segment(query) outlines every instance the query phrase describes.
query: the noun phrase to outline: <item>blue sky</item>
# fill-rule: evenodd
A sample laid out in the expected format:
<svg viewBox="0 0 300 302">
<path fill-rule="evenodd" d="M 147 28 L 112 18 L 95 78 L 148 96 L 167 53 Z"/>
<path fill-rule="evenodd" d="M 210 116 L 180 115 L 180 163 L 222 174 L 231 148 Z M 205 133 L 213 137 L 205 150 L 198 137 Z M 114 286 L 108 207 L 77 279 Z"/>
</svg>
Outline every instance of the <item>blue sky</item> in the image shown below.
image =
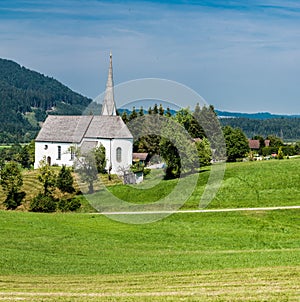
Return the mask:
<svg viewBox="0 0 300 302">
<path fill-rule="evenodd" d="M 94 99 L 105 88 L 110 49 L 113 53 L 114 75 L 115 84 L 139 78 L 161 78 L 176 81 L 192 88 L 210 104 L 221 110 L 250 112 L 265 111 L 276 113 L 300 114 L 300 4 L 299 0 L 223 1 L 219 0 L 193 1 L 144 1 L 46 0 L 42 1 L 26 0 L 0 0 L 0 57 L 14 60 L 27 67 L 56 78 L 74 90 Z M 194 106 L 194 100 L 182 100 L 181 106 Z M 118 105 L 122 106 L 122 100 L 117 100 Z"/>
</svg>

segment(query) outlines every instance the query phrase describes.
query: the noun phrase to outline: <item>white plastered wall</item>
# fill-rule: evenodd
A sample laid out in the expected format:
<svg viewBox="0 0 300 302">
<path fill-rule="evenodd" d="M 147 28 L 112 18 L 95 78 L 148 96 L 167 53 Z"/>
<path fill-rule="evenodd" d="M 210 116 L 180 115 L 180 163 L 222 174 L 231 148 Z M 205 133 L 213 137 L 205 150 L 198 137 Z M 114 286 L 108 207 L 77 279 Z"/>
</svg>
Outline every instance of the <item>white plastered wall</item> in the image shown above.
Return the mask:
<svg viewBox="0 0 300 302">
<path fill-rule="evenodd" d="M 112 167 L 111 174 L 122 174 L 124 170 L 128 170 L 132 162 L 132 157 L 133 139 L 86 139 L 86 141 L 97 141 L 99 147 L 100 143 L 105 147 L 107 164 L 106 167 L 108 169 L 111 163 Z M 39 162 L 45 158 L 50 160 L 51 165 L 55 164 L 60 166 L 64 165 L 69 166 L 73 166 L 73 161 L 71 158 L 70 147 L 75 145 L 74 144 L 66 143 L 39 142 L 38 142 L 35 142 L 35 160 L 34 169 L 38 168 Z M 121 155 L 121 162 L 117 162 L 116 151 L 119 146 L 122 150 Z M 61 148 L 61 160 L 58 159 L 58 146 L 62 147 Z"/>
<path fill-rule="evenodd" d="M 61 165 L 71 166 L 73 165 L 73 161 L 71 159 L 71 154 L 69 150 L 69 148 L 73 145 L 69 143 L 64 143 L 42 142 L 36 142 L 35 145 L 35 158 L 34 169 L 38 168 L 39 164 L 39 162 L 45 158 L 47 159 L 45 160 L 50 160 L 51 165 L 56 165 L 63 166 Z M 58 159 L 58 146 L 62 147 L 61 148 L 61 159 Z"/>
</svg>

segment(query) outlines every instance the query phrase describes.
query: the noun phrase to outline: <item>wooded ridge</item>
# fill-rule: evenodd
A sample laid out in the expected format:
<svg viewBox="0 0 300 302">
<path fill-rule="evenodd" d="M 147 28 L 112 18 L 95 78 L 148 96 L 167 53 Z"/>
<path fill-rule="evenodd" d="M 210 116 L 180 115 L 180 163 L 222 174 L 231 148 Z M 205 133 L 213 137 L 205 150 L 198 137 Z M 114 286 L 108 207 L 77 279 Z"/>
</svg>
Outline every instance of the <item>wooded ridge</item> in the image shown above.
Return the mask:
<svg viewBox="0 0 300 302">
<path fill-rule="evenodd" d="M 26 68 L 13 61 L 4 59 L 0 59 L 0 100 L 1 104 L 0 119 L 0 143 L 27 142 L 35 137 L 39 129 L 39 122 L 44 121 L 47 114 L 61 114 L 65 115 L 76 114 L 80 114 L 92 100 L 73 91 L 58 81 L 52 78 Z"/>
</svg>

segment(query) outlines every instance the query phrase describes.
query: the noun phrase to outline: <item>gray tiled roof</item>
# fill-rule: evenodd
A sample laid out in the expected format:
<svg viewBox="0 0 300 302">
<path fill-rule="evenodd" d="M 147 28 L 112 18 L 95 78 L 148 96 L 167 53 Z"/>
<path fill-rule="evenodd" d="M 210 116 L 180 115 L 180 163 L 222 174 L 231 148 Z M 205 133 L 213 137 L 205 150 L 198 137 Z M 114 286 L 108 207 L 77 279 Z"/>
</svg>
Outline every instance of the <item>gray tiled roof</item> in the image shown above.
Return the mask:
<svg viewBox="0 0 300 302">
<path fill-rule="evenodd" d="M 48 116 L 39 133 L 35 141 L 55 142 L 80 143 L 83 138 L 133 138 L 129 130 L 123 121 L 120 116 L 55 116 L 51 115 Z"/>
<path fill-rule="evenodd" d="M 82 139 L 93 117 L 94 116 L 63 116 L 49 115 L 43 125 L 35 141 L 61 142 L 79 143 Z"/>
<path fill-rule="evenodd" d="M 83 141 L 83 142 L 80 148 L 82 154 L 86 154 L 87 153 L 93 149 L 97 147 L 97 141 Z"/>
<path fill-rule="evenodd" d="M 102 115 L 98 116 L 94 116 L 92 121 L 86 132 L 85 137 L 86 138 L 133 138 L 133 137 L 129 130 L 123 121 L 120 116 L 113 116 Z"/>
</svg>

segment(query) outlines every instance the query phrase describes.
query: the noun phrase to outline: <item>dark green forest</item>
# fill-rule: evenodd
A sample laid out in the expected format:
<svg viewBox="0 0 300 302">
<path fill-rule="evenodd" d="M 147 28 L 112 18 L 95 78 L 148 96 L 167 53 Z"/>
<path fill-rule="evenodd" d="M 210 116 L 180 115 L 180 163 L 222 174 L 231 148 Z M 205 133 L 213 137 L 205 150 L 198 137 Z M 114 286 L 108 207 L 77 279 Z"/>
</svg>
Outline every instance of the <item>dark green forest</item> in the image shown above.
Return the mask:
<svg viewBox="0 0 300 302">
<path fill-rule="evenodd" d="M 220 121 L 223 126 L 227 126 L 228 125 L 234 128 L 240 128 L 245 134 L 248 138 L 252 138 L 254 136 L 259 135 L 263 137 L 267 137 L 269 135 L 274 135 L 281 138 L 284 141 L 300 141 L 300 118 L 282 117 L 280 118 L 275 118 L 267 119 L 259 120 L 261 119 L 238 118 L 220 118 Z"/>
<path fill-rule="evenodd" d="M 1 105 L 0 118 L 0 143 L 15 143 L 28 142 L 36 136 L 40 128 L 39 123 L 45 119 L 48 114 L 61 114 L 65 115 L 80 114 L 92 100 L 77 94 L 61 83 L 54 79 L 34 71 L 32 71 L 10 60 L 0 59 L 0 101 Z"/>
</svg>

